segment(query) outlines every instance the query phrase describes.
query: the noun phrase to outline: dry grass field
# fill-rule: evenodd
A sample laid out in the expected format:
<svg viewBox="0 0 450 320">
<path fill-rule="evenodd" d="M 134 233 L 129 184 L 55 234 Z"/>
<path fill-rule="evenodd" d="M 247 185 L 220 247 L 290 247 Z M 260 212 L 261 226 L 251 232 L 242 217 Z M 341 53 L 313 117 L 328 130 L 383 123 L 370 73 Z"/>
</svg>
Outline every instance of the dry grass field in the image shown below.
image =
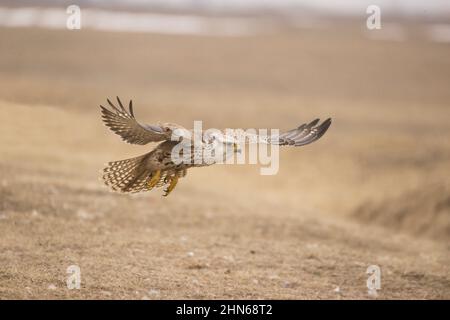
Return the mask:
<svg viewBox="0 0 450 320">
<path fill-rule="evenodd" d="M 370 299 L 366 285 L 368 265 L 380 265 L 382 272 L 382 287 L 377 296 L 382 299 L 450 299 L 450 46 L 413 37 L 403 42 L 370 40 L 362 35 L 360 26 L 348 24 L 333 28 L 301 30 L 245 37 L 205 37 L 32 29 L 0 29 L 0 299 L 174 299 L 179 298 Z M 191 170 L 169 197 L 161 197 L 161 190 L 135 196 L 110 193 L 97 178 L 105 162 L 143 154 L 152 147 L 127 145 L 102 125 L 98 105 L 117 95 L 124 100 L 133 99 L 137 117 L 147 123 L 169 121 L 191 127 L 194 120 L 204 120 L 204 127 L 225 128 L 279 128 L 285 130 L 315 118 L 333 117 L 333 125 L 320 141 L 302 148 L 281 150 L 279 174 L 261 177 L 258 165 L 215 166 Z M 80 265 L 82 282 L 80 291 L 66 289 L 67 266 Z"/>
</svg>

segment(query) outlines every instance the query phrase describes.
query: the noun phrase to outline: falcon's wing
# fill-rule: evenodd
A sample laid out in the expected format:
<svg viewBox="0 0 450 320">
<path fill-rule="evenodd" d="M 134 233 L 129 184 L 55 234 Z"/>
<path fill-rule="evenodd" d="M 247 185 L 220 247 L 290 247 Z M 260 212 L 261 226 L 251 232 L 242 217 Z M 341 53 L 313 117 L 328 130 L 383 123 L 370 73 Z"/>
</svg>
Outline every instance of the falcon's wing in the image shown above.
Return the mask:
<svg viewBox="0 0 450 320">
<path fill-rule="evenodd" d="M 246 137 L 246 142 L 252 143 L 261 142 L 271 144 L 277 144 L 281 146 L 285 145 L 294 146 L 301 146 L 309 144 L 317 140 L 327 131 L 331 124 L 331 117 L 318 125 L 320 120 L 316 119 L 311 122 L 307 124 L 303 124 L 297 128 L 277 135 L 268 136 L 248 135 Z"/>
<path fill-rule="evenodd" d="M 157 125 L 141 125 L 136 121 L 133 110 L 132 102 L 130 99 L 128 111 L 126 110 L 118 97 L 116 98 L 120 108 L 116 107 L 108 98 L 107 101 L 110 107 L 109 109 L 100 105 L 101 108 L 102 118 L 107 127 L 120 136 L 125 141 L 132 144 L 144 145 L 151 142 L 156 142 L 170 139 L 172 131 L 170 128 L 164 127 Z"/>
</svg>

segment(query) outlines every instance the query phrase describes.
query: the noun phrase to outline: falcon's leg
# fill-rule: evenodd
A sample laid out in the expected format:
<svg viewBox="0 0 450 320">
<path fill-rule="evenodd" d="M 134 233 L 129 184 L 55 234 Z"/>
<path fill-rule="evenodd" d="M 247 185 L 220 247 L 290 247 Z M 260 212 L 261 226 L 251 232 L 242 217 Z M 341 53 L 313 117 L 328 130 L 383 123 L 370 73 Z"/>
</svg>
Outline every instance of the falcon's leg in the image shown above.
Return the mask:
<svg viewBox="0 0 450 320">
<path fill-rule="evenodd" d="M 178 175 L 171 176 L 169 186 L 164 190 L 165 194 L 162 196 L 168 196 L 175 187 L 177 185 L 178 179 Z"/>
<path fill-rule="evenodd" d="M 148 186 L 151 190 L 155 185 L 156 187 L 156 185 L 160 179 L 161 175 L 161 170 L 157 170 L 154 174 L 150 180 L 148 184 Z"/>
</svg>

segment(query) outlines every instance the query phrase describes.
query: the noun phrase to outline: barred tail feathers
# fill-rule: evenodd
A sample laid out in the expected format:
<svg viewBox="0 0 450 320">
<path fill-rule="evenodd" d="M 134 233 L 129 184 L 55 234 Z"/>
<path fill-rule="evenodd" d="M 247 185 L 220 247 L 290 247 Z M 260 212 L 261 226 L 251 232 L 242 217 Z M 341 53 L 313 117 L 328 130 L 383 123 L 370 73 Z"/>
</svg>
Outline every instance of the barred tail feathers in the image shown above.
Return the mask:
<svg viewBox="0 0 450 320">
<path fill-rule="evenodd" d="M 146 185 L 152 176 L 152 172 L 149 172 L 145 165 L 146 160 L 148 159 L 149 153 L 144 155 L 133 158 L 117 161 L 107 163 L 109 164 L 103 170 L 103 175 L 102 177 L 105 184 L 115 191 L 127 193 L 134 193 L 142 191 L 146 189 Z"/>
<path fill-rule="evenodd" d="M 157 183 L 151 186 L 150 182 L 153 177 L 158 174 L 156 171 L 152 171 L 145 165 L 151 152 L 134 158 L 111 162 L 103 169 L 103 176 L 102 176 L 104 183 L 114 191 L 126 193 L 134 193 L 148 191 L 156 187 L 161 187 L 168 184 L 170 182 L 170 178 L 174 176 L 181 178 L 185 176 L 187 172 L 186 168 L 161 170 L 158 177 L 159 179 Z"/>
</svg>

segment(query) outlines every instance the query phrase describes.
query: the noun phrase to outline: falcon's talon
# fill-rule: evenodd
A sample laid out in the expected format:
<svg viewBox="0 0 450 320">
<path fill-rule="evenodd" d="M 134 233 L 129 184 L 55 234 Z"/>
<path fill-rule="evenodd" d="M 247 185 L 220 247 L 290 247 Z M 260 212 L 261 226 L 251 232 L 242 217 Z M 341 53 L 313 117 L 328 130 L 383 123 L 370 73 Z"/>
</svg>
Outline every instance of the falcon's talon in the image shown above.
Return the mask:
<svg viewBox="0 0 450 320">
<path fill-rule="evenodd" d="M 156 186 L 156 185 L 160 179 L 161 174 L 161 170 L 157 170 L 153 176 L 152 177 L 148 184 L 148 187 L 151 189 Z"/>
<path fill-rule="evenodd" d="M 170 178 L 169 177 L 170 182 L 169 186 L 164 190 L 165 194 L 162 196 L 166 197 L 171 193 L 177 184 L 178 180 L 178 176 L 176 175 Z"/>
</svg>

